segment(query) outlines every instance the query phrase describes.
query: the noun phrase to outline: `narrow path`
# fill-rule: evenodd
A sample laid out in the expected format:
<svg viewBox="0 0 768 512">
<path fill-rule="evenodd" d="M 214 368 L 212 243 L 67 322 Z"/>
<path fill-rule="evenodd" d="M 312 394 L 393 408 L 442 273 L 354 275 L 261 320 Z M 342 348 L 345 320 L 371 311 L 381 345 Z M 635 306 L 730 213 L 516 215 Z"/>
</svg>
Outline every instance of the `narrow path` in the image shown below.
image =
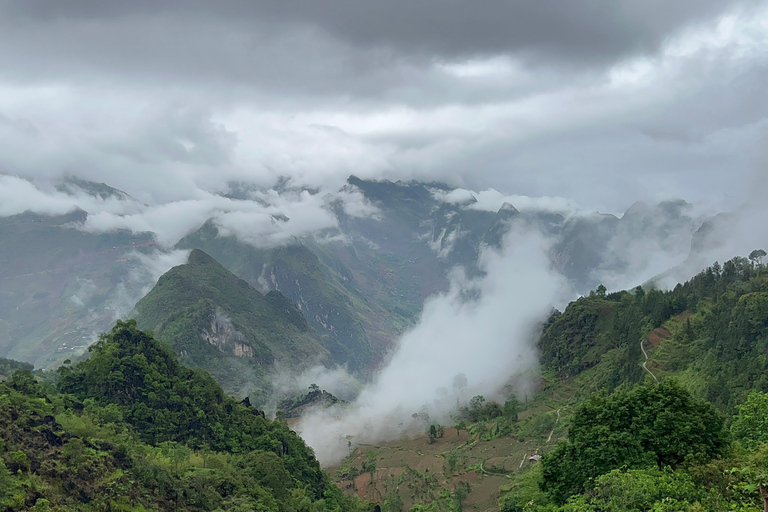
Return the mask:
<svg viewBox="0 0 768 512">
<path fill-rule="evenodd" d="M 480 466 L 479 466 L 481 471 L 485 474 L 491 476 L 496 476 L 508 478 L 510 476 L 507 474 L 497 473 L 493 473 L 486 471 L 483 465 L 484 465 L 484 461 L 481 461 Z M 521 465 L 522 467 L 522 462 Z"/>
<path fill-rule="evenodd" d="M 645 360 L 642 364 L 643 369 L 649 373 L 654 379 L 657 383 L 659 381 L 658 380 L 654 374 L 647 368 L 648 356 L 643 346 L 643 340 L 641 337 L 640 342 L 640 347 L 643 354 L 645 358 Z"/>
<path fill-rule="evenodd" d="M 560 416 L 560 412 L 561 408 L 560 407 L 557 411 L 557 417 L 555 425 L 554 425 L 552 430 L 550 433 L 546 443 L 548 444 L 550 442 L 553 435 L 554 431 L 556 427 L 559 422 Z"/>
</svg>

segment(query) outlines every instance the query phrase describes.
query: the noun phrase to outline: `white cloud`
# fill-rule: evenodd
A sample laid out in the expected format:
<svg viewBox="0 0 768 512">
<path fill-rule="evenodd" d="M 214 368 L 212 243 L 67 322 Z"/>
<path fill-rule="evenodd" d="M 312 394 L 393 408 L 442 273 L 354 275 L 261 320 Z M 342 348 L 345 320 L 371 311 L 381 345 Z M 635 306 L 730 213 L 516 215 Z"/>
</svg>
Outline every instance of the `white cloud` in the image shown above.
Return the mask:
<svg viewBox="0 0 768 512">
<path fill-rule="evenodd" d="M 467 399 L 476 394 L 490 395 L 497 392 L 511 376 L 523 373 L 536 365 L 535 331 L 565 288 L 563 279 L 550 270 L 546 256 L 547 243 L 538 233 L 518 230 L 508 236 L 505 250 L 499 253 L 486 249 L 481 258 L 481 265 L 487 272 L 487 277 L 468 281 L 460 272 L 453 275 L 450 291 L 427 300 L 419 324 L 402 337 L 388 365 L 376 377 L 374 383 L 364 388 L 355 402 L 347 409 L 317 411 L 301 420 L 296 427 L 323 463 L 338 460 L 348 452 L 344 436 L 355 436 L 355 442 L 370 442 L 399 436 L 412 422 L 411 415 L 426 407 L 434 421 L 444 421 L 455 408 L 458 399 Z M 467 388 L 452 391 L 454 378 L 462 373 L 467 379 Z M 410 425 L 423 431 L 424 425 Z M 466 298 L 479 295 L 475 301 Z"/>
<path fill-rule="evenodd" d="M 568 216 L 578 211 L 576 204 L 571 200 L 561 197 L 544 196 L 540 197 L 532 197 L 518 194 L 506 195 L 492 188 L 481 191 L 475 191 L 459 188 L 447 191 L 440 189 L 432 189 L 432 195 L 438 200 L 448 203 L 465 205 L 465 208 L 491 212 L 497 212 L 505 203 L 510 204 L 520 211 L 545 212 L 557 213 Z"/>
</svg>

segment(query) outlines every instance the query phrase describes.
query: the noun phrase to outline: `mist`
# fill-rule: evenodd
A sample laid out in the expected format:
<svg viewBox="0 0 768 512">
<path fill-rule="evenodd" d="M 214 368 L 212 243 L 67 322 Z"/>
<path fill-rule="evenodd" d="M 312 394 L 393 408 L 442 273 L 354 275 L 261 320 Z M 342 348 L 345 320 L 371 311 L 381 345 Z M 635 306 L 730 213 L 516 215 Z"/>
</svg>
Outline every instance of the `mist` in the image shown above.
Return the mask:
<svg viewBox="0 0 768 512">
<path fill-rule="evenodd" d="M 564 278 L 551 269 L 547 254 L 549 243 L 540 233 L 525 226 L 517 225 L 506 235 L 502 251 L 483 248 L 479 263 L 485 272 L 484 277 L 469 280 L 459 268 L 452 273 L 449 291 L 426 300 L 419 323 L 402 336 L 388 364 L 348 407 L 312 411 L 298 423 L 297 429 L 308 444 L 313 447 L 320 462 L 328 465 L 348 454 L 346 436 L 353 436 L 355 443 L 368 443 L 396 438 L 408 432 L 423 432 L 425 425 L 411 416 L 425 410 L 433 422 L 448 422 L 457 405 L 476 395 L 490 396 L 499 391 L 512 377 L 524 374 L 538 366 L 535 342 L 539 326 L 567 289 Z M 456 378 L 463 375 L 467 385 L 455 386 Z M 521 388 L 531 384 L 530 379 L 517 384 Z"/>
</svg>

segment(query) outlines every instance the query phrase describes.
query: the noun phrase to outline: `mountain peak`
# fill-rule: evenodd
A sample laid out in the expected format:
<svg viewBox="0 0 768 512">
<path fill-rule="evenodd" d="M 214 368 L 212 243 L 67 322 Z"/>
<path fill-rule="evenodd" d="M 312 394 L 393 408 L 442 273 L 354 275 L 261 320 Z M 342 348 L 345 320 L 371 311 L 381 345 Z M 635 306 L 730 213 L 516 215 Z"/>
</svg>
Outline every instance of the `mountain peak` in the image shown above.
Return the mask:
<svg viewBox="0 0 768 512">
<path fill-rule="evenodd" d="M 517 213 L 518 211 L 516 207 L 510 203 L 508 202 L 504 202 L 501 206 L 499 210 L 499 212 L 505 211 L 509 212 L 513 212 Z"/>
<path fill-rule="evenodd" d="M 196 248 L 191 251 L 188 259 L 187 264 L 194 265 L 203 265 L 207 266 L 213 264 L 218 264 L 215 259 L 202 250 Z"/>
</svg>

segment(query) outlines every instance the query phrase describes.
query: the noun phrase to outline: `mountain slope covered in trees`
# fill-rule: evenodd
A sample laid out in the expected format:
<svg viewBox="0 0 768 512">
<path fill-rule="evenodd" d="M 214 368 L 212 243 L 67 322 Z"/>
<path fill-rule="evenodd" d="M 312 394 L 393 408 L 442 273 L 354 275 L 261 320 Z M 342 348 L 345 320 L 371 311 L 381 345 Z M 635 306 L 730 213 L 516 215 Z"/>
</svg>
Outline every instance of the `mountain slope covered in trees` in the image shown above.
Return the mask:
<svg viewBox="0 0 768 512">
<path fill-rule="evenodd" d="M 404 510 L 472 510 L 560 512 L 661 510 L 678 511 L 763 510 L 768 484 L 764 477 L 768 463 L 768 397 L 765 380 L 768 345 L 768 269 L 761 265 L 758 251 L 753 259 L 739 258 L 712 266 L 669 291 L 642 288 L 610 293 L 602 287 L 568 305 L 564 312 L 555 312 L 543 326 L 539 342 L 542 374 L 538 392 L 532 396 L 508 397 L 506 403 L 475 397 L 455 418 L 455 431 L 431 424 L 422 438 L 359 448 L 336 469 L 337 481 L 350 493 L 383 499 L 389 510 L 406 503 Z M 432 427 L 445 435 L 432 441 Z"/>
<path fill-rule="evenodd" d="M 272 291 L 264 295 L 231 273 L 203 251 L 197 249 L 192 251 L 186 264 L 175 267 L 161 277 L 156 285 L 136 306 L 132 315 L 142 329 L 151 329 L 158 338 L 170 344 L 185 364 L 205 368 L 230 392 L 242 395 L 253 394 L 252 398 L 257 399 L 260 392 L 270 389 L 266 376 L 278 364 L 296 371 L 318 364 L 333 365 L 331 354 L 293 303 L 278 291 Z"/>
<path fill-rule="evenodd" d="M 285 424 L 266 419 L 261 411 L 227 396 L 206 372 L 181 366 L 169 346 L 136 329 L 134 322 L 120 322 L 90 350 L 90 358 L 76 365 L 61 367 L 57 388 L 39 384 L 28 371 L 16 372 L 8 382 L 0 384 L 0 506 L 7 511 L 147 511 L 151 510 L 230 511 L 267 511 L 362 510 L 357 500 L 343 497 L 321 470 L 310 449 Z"/>
</svg>

